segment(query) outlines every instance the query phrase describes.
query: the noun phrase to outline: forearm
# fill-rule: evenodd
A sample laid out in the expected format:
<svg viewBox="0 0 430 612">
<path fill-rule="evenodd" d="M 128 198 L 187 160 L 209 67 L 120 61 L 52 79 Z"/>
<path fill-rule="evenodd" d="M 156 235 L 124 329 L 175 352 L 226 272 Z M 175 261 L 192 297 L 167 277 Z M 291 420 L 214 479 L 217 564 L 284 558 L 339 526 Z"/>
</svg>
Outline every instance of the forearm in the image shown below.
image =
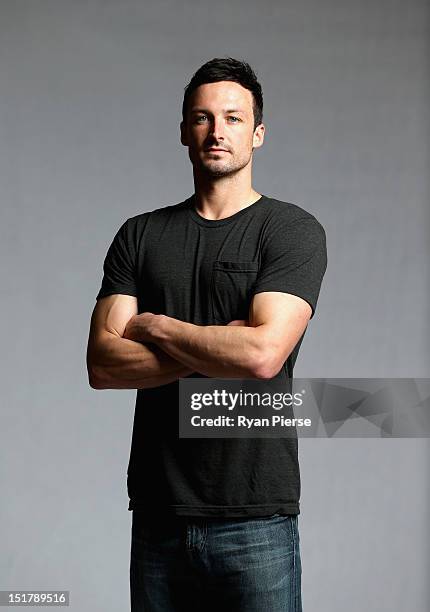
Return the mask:
<svg viewBox="0 0 430 612">
<path fill-rule="evenodd" d="M 258 327 L 240 326 L 200 326 L 184 322 L 164 315 L 156 329 L 153 340 L 160 348 L 174 358 L 180 361 L 193 370 L 210 377 L 239 378 L 253 378 L 260 377 L 260 373 L 264 367 L 262 345 L 264 344 L 262 334 Z"/>
<path fill-rule="evenodd" d="M 194 370 L 165 352 L 159 347 L 152 344 L 150 346 L 109 333 L 98 344 L 97 348 L 91 348 L 91 358 L 87 360 L 91 387 L 98 389 L 133 389 L 157 387 L 173 382 L 194 372 Z"/>
</svg>

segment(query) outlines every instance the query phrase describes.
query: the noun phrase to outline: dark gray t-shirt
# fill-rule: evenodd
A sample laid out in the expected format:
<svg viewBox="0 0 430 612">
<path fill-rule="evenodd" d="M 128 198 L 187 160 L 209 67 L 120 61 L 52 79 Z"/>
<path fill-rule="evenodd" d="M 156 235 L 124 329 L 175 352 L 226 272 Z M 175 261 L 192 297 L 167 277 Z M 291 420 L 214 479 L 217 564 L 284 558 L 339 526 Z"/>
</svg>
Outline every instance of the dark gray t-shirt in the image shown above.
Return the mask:
<svg viewBox="0 0 430 612">
<path fill-rule="evenodd" d="M 211 221 L 200 216 L 194 208 L 194 195 L 181 203 L 137 215 L 126 220 L 115 235 L 104 261 L 104 276 L 96 300 L 114 293 L 137 296 L 139 313 L 147 311 L 168 316 L 197 325 L 224 325 L 234 319 L 247 319 L 252 295 L 265 291 L 280 291 L 300 296 L 311 305 L 313 316 L 327 263 L 324 229 L 314 216 L 298 206 L 263 195 L 259 200 L 229 217 Z M 297 438 L 178 438 L 178 381 L 155 388 L 137 390 L 132 440 L 127 481 L 130 510 L 142 510 L 151 516 L 169 513 L 186 516 L 215 517 L 248 517 L 299 513 L 300 481 Z M 276 377 L 291 379 L 302 337 Z"/>
</svg>

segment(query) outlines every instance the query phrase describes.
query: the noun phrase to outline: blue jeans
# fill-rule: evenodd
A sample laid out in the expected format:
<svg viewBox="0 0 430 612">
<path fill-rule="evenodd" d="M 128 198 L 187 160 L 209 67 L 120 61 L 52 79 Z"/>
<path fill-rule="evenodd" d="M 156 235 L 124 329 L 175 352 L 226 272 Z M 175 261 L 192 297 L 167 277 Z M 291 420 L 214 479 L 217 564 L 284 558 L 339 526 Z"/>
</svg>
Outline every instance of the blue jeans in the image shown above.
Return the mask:
<svg viewBox="0 0 430 612">
<path fill-rule="evenodd" d="M 229 519 L 178 517 L 155 521 L 144 518 L 141 512 L 133 510 L 132 521 L 130 571 L 131 612 L 198 612 L 301 612 L 301 565 L 299 545 L 298 515 L 283 516 L 276 514 L 270 517 Z"/>
</svg>

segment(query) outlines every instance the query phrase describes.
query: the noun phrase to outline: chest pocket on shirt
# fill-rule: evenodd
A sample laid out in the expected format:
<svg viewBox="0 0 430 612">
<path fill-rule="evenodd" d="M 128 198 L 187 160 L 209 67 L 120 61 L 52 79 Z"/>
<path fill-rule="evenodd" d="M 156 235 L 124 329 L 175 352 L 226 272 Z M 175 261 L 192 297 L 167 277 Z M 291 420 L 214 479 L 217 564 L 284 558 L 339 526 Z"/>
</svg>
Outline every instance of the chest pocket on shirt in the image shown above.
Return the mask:
<svg viewBox="0 0 430 612">
<path fill-rule="evenodd" d="M 214 321 L 224 325 L 235 319 L 248 319 L 249 308 L 252 297 L 252 289 L 257 277 L 258 269 L 258 262 L 246 261 L 238 262 L 222 261 L 218 260 L 213 262 L 211 285 L 211 295 L 212 313 Z"/>
</svg>

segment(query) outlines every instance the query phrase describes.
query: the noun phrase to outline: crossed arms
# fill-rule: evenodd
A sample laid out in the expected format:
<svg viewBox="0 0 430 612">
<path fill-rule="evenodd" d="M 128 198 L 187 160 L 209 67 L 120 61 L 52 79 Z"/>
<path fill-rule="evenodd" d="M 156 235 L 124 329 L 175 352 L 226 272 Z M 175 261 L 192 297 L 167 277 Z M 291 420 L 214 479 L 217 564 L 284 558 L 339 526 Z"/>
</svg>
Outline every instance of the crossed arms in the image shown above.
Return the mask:
<svg viewBox="0 0 430 612">
<path fill-rule="evenodd" d="M 144 312 L 138 315 L 137 298 L 129 295 L 117 294 L 101 298 L 97 303 L 92 314 L 87 351 L 87 367 L 90 387 L 97 389 L 131 389 L 159 387 L 196 372 L 210 377 L 231 378 L 255 378 L 268 379 L 276 375 L 304 332 L 312 312 L 310 305 L 304 299 L 291 294 L 279 292 L 262 292 L 253 296 L 250 308 L 248 321 L 233 321 L 224 326 L 217 325 L 202 326 L 184 322 L 171 317 Z"/>
</svg>

